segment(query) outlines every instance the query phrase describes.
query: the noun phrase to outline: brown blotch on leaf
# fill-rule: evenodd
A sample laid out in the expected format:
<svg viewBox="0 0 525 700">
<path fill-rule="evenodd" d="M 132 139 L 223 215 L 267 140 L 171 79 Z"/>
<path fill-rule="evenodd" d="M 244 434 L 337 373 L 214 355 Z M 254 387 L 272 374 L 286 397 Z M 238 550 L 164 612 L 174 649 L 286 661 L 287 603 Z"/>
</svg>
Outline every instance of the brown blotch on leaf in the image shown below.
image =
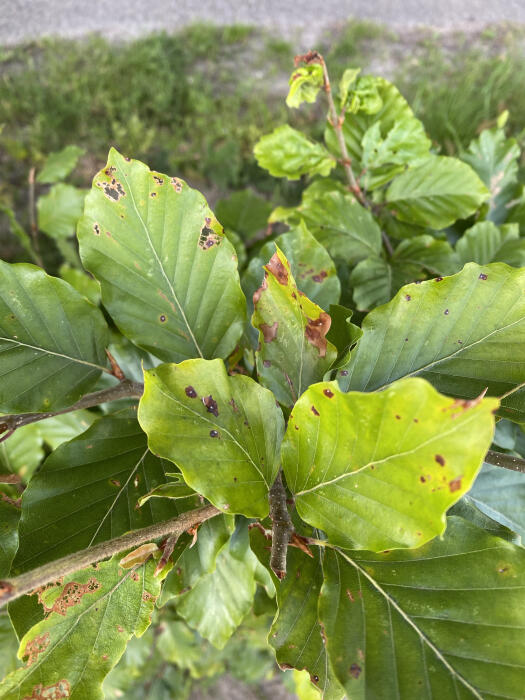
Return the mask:
<svg viewBox="0 0 525 700">
<path fill-rule="evenodd" d="M 317 319 L 309 319 L 305 331 L 305 335 L 307 339 L 313 346 L 318 348 L 320 357 L 325 357 L 327 347 L 326 334 L 330 328 L 331 322 L 331 317 L 325 312 L 321 312 Z"/>
<path fill-rule="evenodd" d="M 435 280 L 435 282 L 441 282 L 443 279 L 443 277 L 439 276 L 441 277 L 436 277 Z"/>
<path fill-rule="evenodd" d="M 420 483 L 425 483 L 426 481 L 426 480 L 425 476 L 421 475 L 419 479 L 422 482 Z"/>
<path fill-rule="evenodd" d="M 229 402 L 229 404 L 232 408 L 235 413 L 236 413 L 240 410 L 239 409 L 233 397 Z"/>
<path fill-rule="evenodd" d="M 350 668 L 349 672 L 352 678 L 357 679 L 358 679 L 360 675 L 362 670 L 360 666 L 356 663 L 353 663 Z"/>
<path fill-rule="evenodd" d="M 186 395 L 190 398 L 195 398 L 197 397 L 197 393 L 194 388 L 194 387 L 190 385 L 186 387 L 185 386 L 185 391 Z"/>
<path fill-rule="evenodd" d="M 266 290 L 268 286 L 267 281 L 267 274 L 266 272 L 261 285 L 254 293 L 253 296 L 253 303 L 255 307 L 257 303 L 258 303 L 262 294 L 262 292 Z"/>
<path fill-rule="evenodd" d="M 480 273 L 479 278 L 479 279 L 483 280 L 487 280 L 488 276 L 488 275 L 484 273 Z"/>
<path fill-rule="evenodd" d="M 312 405 L 311 408 L 312 413 L 316 416 L 319 416 L 320 414 L 315 407 L 315 406 Z"/>
<path fill-rule="evenodd" d="M 219 437 L 219 432 L 216 430 L 211 430 L 209 434 L 211 436 L 209 437 L 215 438 Z"/>
<path fill-rule="evenodd" d="M 219 246 L 221 242 L 221 238 L 215 231 L 205 224 L 201 230 L 198 244 L 201 249 L 206 250 L 210 249 L 215 245 Z"/>
<path fill-rule="evenodd" d="M 35 685 L 32 690 L 32 695 L 23 697 L 23 700 L 59 700 L 63 698 L 70 698 L 70 683 L 65 679 L 61 679 L 57 683 L 47 686 L 41 684 Z"/>
<path fill-rule="evenodd" d="M 443 456 L 439 454 L 436 454 L 434 458 L 436 463 L 437 463 L 441 466 L 444 466 L 445 464 L 445 460 Z"/>
<path fill-rule="evenodd" d="M 95 184 L 102 188 L 105 195 L 108 199 L 115 201 L 119 201 L 122 197 L 126 196 L 126 193 L 122 186 L 120 182 L 113 177 L 110 182 L 106 182 L 100 181 Z"/>
<path fill-rule="evenodd" d="M 174 188 L 177 193 L 180 193 L 182 190 L 182 181 L 176 177 L 172 177 L 170 181 L 170 183 Z"/>
<path fill-rule="evenodd" d="M 327 388 L 323 390 L 323 393 L 326 397 L 331 398 L 335 395 L 334 394 L 330 389 Z"/>
<path fill-rule="evenodd" d="M 346 594 L 350 602 L 353 603 L 355 602 L 355 599 L 350 589 L 346 589 Z"/>
<path fill-rule="evenodd" d="M 162 185 L 164 181 L 160 176 L 154 175 L 153 174 L 153 178 L 155 182 L 159 185 Z"/>
<path fill-rule="evenodd" d="M 318 274 L 312 276 L 312 280 L 315 282 L 320 283 L 327 277 L 327 273 L 325 270 L 321 270 Z"/>
<path fill-rule="evenodd" d="M 310 675 L 310 680 L 315 684 L 317 684 L 319 681 L 319 676 L 315 674 L 311 674 L 313 675 Z"/>
<path fill-rule="evenodd" d="M 99 224 L 95 222 L 93 225 L 93 231 L 95 235 L 100 236 L 101 232 Z"/>
<path fill-rule="evenodd" d="M 405 300 L 409 301 L 411 300 L 411 296 L 408 294 L 405 295 Z"/>
<path fill-rule="evenodd" d="M 50 643 L 49 633 L 47 632 L 41 635 L 38 635 L 28 642 L 25 648 L 24 657 L 28 656 L 27 665 L 28 667 L 35 663 L 40 653 L 44 652 Z"/>
<path fill-rule="evenodd" d="M 41 593 L 37 593 L 39 598 L 39 602 L 43 605 L 44 611 L 47 615 L 54 612 L 60 615 L 65 616 L 68 608 L 73 606 L 79 603 L 84 595 L 92 593 L 100 589 L 100 583 L 94 578 L 90 578 L 85 585 L 72 581 L 66 584 L 60 594 L 51 607 L 47 606 L 43 600 Z"/>
<path fill-rule="evenodd" d="M 151 198 L 153 198 L 157 197 L 157 193 L 155 192 L 151 192 L 150 195 Z"/>
<path fill-rule="evenodd" d="M 277 280 L 281 285 L 287 285 L 288 281 L 288 273 L 285 267 L 281 261 L 277 253 L 274 254 L 266 266 L 266 268 Z"/>
<path fill-rule="evenodd" d="M 455 492 L 461 488 L 461 478 L 456 478 L 458 479 L 451 480 L 449 483 L 449 489 L 451 493 Z"/>
<path fill-rule="evenodd" d="M 159 319 L 161 323 L 165 323 L 167 319 L 166 315 L 163 314 L 159 316 Z"/>
<path fill-rule="evenodd" d="M 276 320 L 271 326 L 267 324 L 263 323 L 260 325 L 260 329 L 263 334 L 265 344 L 266 343 L 270 343 L 275 339 L 277 335 L 278 325 L 279 325 Z"/>
<path fill-rule="evenodd" d="M 210 394 L 209 396 L 201 398 L 203 403 L 207 409 L 207 411 L 217 417 L 219 415 L 217 403 Z"/>
<path fill-rule="evenodd" d="M 401 416 L 397 414 L 395 416 L 396 420 L 401 420 Z"/>
</svg>

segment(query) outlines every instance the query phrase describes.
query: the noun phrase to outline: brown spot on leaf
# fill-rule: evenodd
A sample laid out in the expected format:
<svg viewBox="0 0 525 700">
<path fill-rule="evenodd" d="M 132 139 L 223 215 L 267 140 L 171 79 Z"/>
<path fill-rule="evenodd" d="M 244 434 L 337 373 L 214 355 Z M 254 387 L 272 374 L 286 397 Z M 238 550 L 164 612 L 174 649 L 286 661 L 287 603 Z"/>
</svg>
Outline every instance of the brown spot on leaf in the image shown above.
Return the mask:
<svg viewBox="0 0 525 700">
<path fill-rule="evenodd" d="M 170 181 L 170 184 L 174 187 L 175 191 L 175 192 L 180 193 L 182 190 L 182 182 L 179 178 L 173 177 L 172 177 Z"/>
<path fill-rule="evenodd" d="M 318 416 L 320 415 L 316 408 L 312 404 L 311 409 L 312 413 L 316 416 Z"/>
<path fill-rule="evenodd" d="M 159 320 L 161 323 L 165 323 L 167 319 L 166 315 L 162 314 L 159 316 Z"/>
<path fill-rule="evenodd" d="M 449 309 L 445 309 L 444 314 L 445 315 L 449 315 Z"/>
<path fill-rule="evenodd" d="M 288 273 L 285 266 L 284 266 L 279 257 L 277 251 L 272 257 L 266 266 L 266 268 L 277 280 L 281 285 L 287 285 L 288 281 Z"/>
<path fill-rule="evenodd" d="M 270 360 L 264 360 L 263 363 L 263 365 L 265 368 L 269 368 L 271 365 L 272 364 Z"/>
<path fill-rule="evenodd" d="M 97 186 L 101 187 L 103 191 L 105 196 L 109 199 L 115 201 L 119 201 L 122 197 L 126 196 L 126 193 L 122 186 L 120 182 L 113 177 L 110 182 L 105 182 L 101 181 L 97 182 Z"/>
<path fill-rule="evenodd" d="M 218 431 L 213 429 L 209 433 L 210 437 L 215 438 L 219 437 L 219 433 Z"/>
<path fill-rule="evenodd" d="M 411 300 L 411 296 L 408 294 L 405 295 L 405 300 L 409 301 Z"/>
<path fill-rule="evenodd" d="M 219 246 L 221 242 L 221 238 L 215 231 L 205 224 L 201 230 L 198 244 L 201 249 L 206 250 L 210 249 L 215 245 Z"/>
<path fill-rule="evenodd" d="M 154 191 L 150 193 L 150 197 L 152 198 L 156 198 L 157 196 L 157 192 L 154 192 Z"/>
<path fill-rule="evenodd" d="M 321 312 L 317 319 L 309 319 L 305 331 L 305 335 L 307 339 L 313 346 L 318 348 L 320 357 L 325 357 L 327 345 L 326 334 L 330 328 L 331 322 L 331 317 L 325 312 Z"/>
<path fill-rule="evenodd" d="M 266 290 L 268 286 L 267 283 L 267 273 L 265 273 L 265 277 L 263 279 L 261 286 L 254 292 L 253 297 L 253 301 L 254 307 L 258 302 L 262 294 L 262 292 Z"/>
<path fill-rule="evenodd" d="M 326 397 L 331 398 L 335 395 L 334 394 L 329 388 L 327 388 L 323 390 L 323 393 Z"/>
<path fill-rule="evenodd" d="M 207 411 L 217 417 L 219 415 L 217 403 L 210 394 L 209 396 L 201 398 L 203 403 L 207 409 Z"/>
<path fill-rule="evenodd" d="M 154 174 L 153 177 L 154 181 L 159 185 L 162 185 L 164 181 L 160 176 Z"/>
<path fill-rule="evenodd" d="M 92 593 L 100 589 L 100 583 L 94 578 L 90 578 L 86 584 L 81 584 L 74 581 L 69 582 L 64 586 L 62 591 L 51 607 L 47 606 L 43 599 L 42 593 L 38 594 L 39 601 L 43 606 L 44 612 L 48 615 L 54 612 L 60 615 L 65 616 L 68 608 L 73 606 L 79 603 L 84 595 Z"/>
<path fill-rule="evenodd" d="M 263 334 L 265 344 L 266 343 L 270 343 L 275 339 L 277 335 L 278 325 L 279 325 L 276 320 L 271 326 L 267 324 L 263 323 L 260 325 L 260 329 Z"/>
<path fill-rule="evenodd" d="M 239 410 L 234 399 L 232 397 L 231 400 L 230 399 L 229 404 L 232 408 L 235 413 L 237 413 Z"/>
<path fill-rule="evenodd" d="M 421 483 L 425 483 L 426 481 L 426 480 L 425 476 L 421 475 L 419 479 Z"/>
<path fill-rule="evenodd" d="M 437 463 L 441 466 L 444 466 L 445 464 L 445 460 L 443 456 L 439 454 L 436 454 L 434 458 L 436 462 Z"/>
<path fill-rule="evenodd" d="M 396 420 L 401 420 L 401 416 L 397 414 L 395 416 Z"/>
<path fill-rule="evenodd" d="M 487 280 L 488 276 L 488 275 L 484 273 L 480 273 L 479 278 L 479 279 L 483 280 Z"/>
<path fill-rule="evenodd" d="M 441 282 L 443 279 L 443 277 L 439 276 L 441 277 L 436 277 L 435 280 L 435 282 Z"/>
<path fill-rule="evenodd" d="M 451 480 L 449 483 L 449 489 L 451 493 L 452 493 L 460 489 L 461 489 L 461 478 L 456 478 L 458 479 Z"/>
<path fill-rule="evenodd" d="M 355 599 L 350 589 L 346 589 L 346 594 L 351 603 L 355 603 Z"/>
<path fill-rule="evenodd" d="M 95 222 L 93 225 L 93 231 L 95 235 L 100 236 L 101 231 L 100 228 L 99 224 Z"/>
<path fill-rule="evenodd" d="M 43 684 L 39 684 L 33 687 L 31 696 L 24 696 L 23 700 L 59 700 L 62 698 L 70 698 L 70 684 L 65 678 L 56 683 L 45 687 Z"/>
<path fill-rule="evenodd" d="M 350 668 L 349 672 L 353 679 L 358 679 L 360 675 L 362 670 L 360 666 L 356 663 L 353 663 Z"/>
<path fill-rule="evenodd" d="M 325 270 L 321 270 L 320 273 L 312 276 L 312 280 L 315 282 L 320 283 L 327 277 L 327 273 Z"/>
<path fill-rule="evenodd" d="M 50 640 L 48 631 L 44 634 L 35 636 L 30 642 L 28 642 L 25 648 L 24 655 L 28 657 L 27 664 L 28 667 L 32 665 L 37 659 L 40 653 L 42 653 L 48 647 Z"/>
<path fill-rule="evenodd" d="M 186 387 L 185 386 L 185 391 L 186 395 L 190 398 L 195 398 L 197 397 L 197 393 L 194 388 L 194 387 L 190 385 Z"/>
</svg>

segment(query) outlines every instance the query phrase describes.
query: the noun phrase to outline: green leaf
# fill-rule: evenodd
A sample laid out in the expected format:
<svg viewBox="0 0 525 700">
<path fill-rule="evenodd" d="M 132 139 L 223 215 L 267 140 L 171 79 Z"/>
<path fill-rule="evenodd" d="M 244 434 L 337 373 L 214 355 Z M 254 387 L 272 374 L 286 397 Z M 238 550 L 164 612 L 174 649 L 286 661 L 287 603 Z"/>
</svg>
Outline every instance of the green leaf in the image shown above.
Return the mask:
<svg viewBox="0 0 525 700">
<path fill-rule="evenodd" d="M 196 492 L 185 484 L 182 480 L 169 482 L 161 484 L 150 491 L 140 498 L 138 502 L 141 507 L 151 498 L 165 498 L 177 500 L 195 496 Z"/>
<path fill-rule="evenodd" d="M 326 552 L 324 562 L 325 578 L 320 599 L 320 617 L 325 630 L 327 651 L 337 677 L 351 698 L 437 698 L 444 700 L 522 697 L 525 678 L 523 662 L 525 651 L 525 599 L 521 582 L 525 573 L 525 554 L 522 549 L 486 533 L 461 518 L 452 517 L 443 539 L 436 539 L 419 549 L 381 554 L 366 552 Z"/>
<path fill-rule="evenodd" d="M 227 544 L 235 528 L 234 517 L 221 514 L 202 523 L 198 529 L 197 540 L 194 546 L 188 547 L 188 540 L 183 539 L 182 546 L 172 558 L 174 566 L 168 574 L 162 589 L 160 603 L 162 607 L 171 599 L 194 587 L 197 582 L 207 575 L 215 571 L 217 557 L 219 553 Z"/>
<path fill-rule="evenodd" d="M 464 163 L 454 158 L 433 156 L 420 165 L 408 168 L 405 172 L 397 176 L 386 192 L 386 200 L 393 214 L 402 221 L 438 229 L 445 228 L 461 218 L 465 218 L 474 213 L 489 196 L 489 192 L 474 171 Z"/>
<path fill-rule="evenodd" d="M 85 149 L 79 147 L 74 145 L 69 145 L 60 151 L 50 153 L 47 157 L 43 167 L 36 177 L 36 181 L 40 183 L 53 183 L 58 182 L 66 178 L 76 166 L 79 158 L 85 153 Z"/>
<path fill-rule="evenodd" d="M 86 191 L 67 184 L 59 183 L 51 188 L 47 194 L 39 197 L 37 201 L 38 223 L 39 229 L 53 238 L 64 239 L 74 235 L 77 223 L 82 215 Z"/>
<path fill-rule="evenodd" d="M 388 548 L 416 547 L 443 533 L 445 526 L 445 513 L 471 486 L 492 440 L 494 429 L 493 410 L 499 405 L 496 399 L 484 399 L 469 407 L 458 407 L 454 401 L 440 394 L 427 382 L 418 378 L 410 378 L 396 383 L 379 393 L 342 393 L 335 382 L 325 382 L 310 387 L 292 410 L 282 447 L 282 462 L 287 484 L 293 494 L 298 514 L 311 525 L 325 531 L 330 541 L 345 547 L 366 548 L 378 551 Z"/>
<path fill-rule="evenodd" d="M 110 560 L 99 564 L 96 569 L 90 568 L 68 576 L 62 584 L 48 588 L 39 594 L 47 613 L 46 618 L 29 630 L 21 641 L 18 657 L 26 660 L 26 665 L 7 676 L 0 685 L 0 696 L 5 700 L 18 700 L 22 698 L 66 697 L 72 700 L 101 700 L 103 696 L 101 686 L 104 678 L 121 657 L 132 634 L 139 636 L 147 629 L 161 582 L 153 576 L 155 563 L 151 562 L 140 568 L 123 572 L 118 565 L 119 555 Z"/>
<path fill-rule="evenodd" d="M 491 221 L 483 221 L 476 224 L 465 232 L 456 244 L 456 251 L 462 263 L 473 261 L 479 264 L 487 264 L 491 262 L 503 262 L 516 267 L 525 267 L 525 239 L 519 238 L 519 227 L 514 224 L 498 227 Z"/>
<path fill-rule="evenodd" d="M 525 474 L 508 470 L 488 464 L 484 464 L 468 496 L 480 510 L 494 520 L 504 525 L 525 539 Z"/>
<path fill-rule="evenodd" d="M 0 648 L 3 652 L 0 656 L 0 678 L 2 678 L 16 669 L 20 664 L 17 658 L 18 641 L 8 616 L 5 612 L 0 614 Z"/>
<path fill-rule="evenodd" d="M 310 140 L 307 136 L 287 125 L 278 127 L 270 134 L 263 136 L 256 144 L 254 148 L 254 154 L 260 167 L 266 170 L 274 177 L 285 177 L 289 180 L 295 180 L 304 174 L 328 176 L 336 164 L 335 158 L 321 145 Z"/>
<path fill-rule="evenodd" d="M 267 242 L 251 260 L 243 275 L 242 286 L 247 298 L 249 311 L 253 312 L 253 295 L 262 283 L 264 276 L 264 271 L 263 267 L 275 252 L 275 244 L 283 252 L 287 259 L 298 288 L 304 294 L 312 301 L 325 309 L 339 301 L 341 286 L 334 263 L 327 251 L 312 235 L 302 222 L 299 226 L 279 236 L 273 241 Z"/>
<path fill-rule="evenodd" d="M 238 375 L 229 377 L 222 361 L 189 360 L 178 365 L 162 365 L 145 373 L 145 390 L 139 406 L 139 421 L 148 436 L 148 444 L 153 452 L 176 463 L 188 485 L 207 498 L 220 509 L 253 517 L 265 517 L 268 513 L 268 491 L 274 480 L 279 466 L 279 450 L 284 428 L 283 416 L 271 393 L 246 376 Z"/>
<path fill-rule="evenodd" d="M 0 261 L 0 352 L 2 356 L 0 391 L 0 410 L 4 412 L 21 412 L 58 410 L 70 406 L 95 384 L 102 371 L 108 371 L 105 350 L 108 340 L 107 326 L 101 312 L 81 296 L 66 282 L 45 274 L 43 270 L 28 264 L 11 265 Z"/>
<path fill-rule="evenodd" d="M 324 700 L 339 700 L 345 694 L 335 678 L 325 650 L 321 626 L 318 620 L 318 600 L 322 582 L 322 572 L 320 558 L 317 553 L 312 559 L 297 549 L 289 547 L 287 558 L 287 577 L 277 585 L 278 612 L 271 629 L 268 639 L 271 646 L 275 649 L 277 662 L 284 669 L 294 668 L 300 670 L 305 669 L 309 672 L 312 683 L 319 689 Z"/>
<path fill-rule="evenodd" d="M 10 436 L 0 443 L 0 471 L 19 475 L 26 484 L 29 481 L 35 469 L 41 462 L 44 456 L 43 441 L 38 423 L 33 423 L 19 428 Z"/>
<path fill-rule="evenodd" d="M 169 465 L 148 452 L 145 435 L 138 426 L 134 409 L 126 409 L 120 413 L 102 418 L 80 436 L 56 449 L 33 478 L 23 495 L 20 529 L 20 545 L 14 565 L 15 573 L 30 569 L 65 555 L 132 530 L 175 516 L 178 511 L 172 500 L 154 499 L 141 509 L 137 505 L 138 499 L 157 485 L 166 481 L 165 472 Z"/>
<path fill-rule="evenodd" d="M 9 575 L 12 562 L 18 547 L 18 525 L 20 517 L 20 508 L 5 499 L 4 494 L 0 492 L 0 577 L 5 577 Z"/>
<path fill-rule="evenodd" d="M 514 138 L 506 139 L 503 128 L 484 129 L 478 137 L 471 142 L 467 151 L 461 155 L 461 159 L 473 168 L 490 191 L 489 208 L 487 218 L 496 223 L 502 223 L 506 220 L 508 211 L 506 205 L 514 198 L 514 194 L 518 180 L 518 161 L 520 154 L 520 148 Z"/>
<path fill-rule="evenodd" d="M 353 351 L 349 362 L 338 374 L 339 385 L 345 390 L 373 391 L 380 389 L 405 376 L 419 375 L 430 381 L 439 391 L 455 397 L 473 399 L 488 388 L 488 394 L 499 396 L 517 387 L 523 380 L 523 368 L 525 361 L 525 271 L 513 269 L 499 262 L 483 267 L 469 262 L 459 274 L 404 287 L 391 302 L 367 315 L 362 324 L 363 335 Z M 520 422 L 525 421 L 525 393 L 516 391 L 503 400 L 499 415 Z"/>
<path fill-rule="evenodd" d="M 243 240 L 245 240 L 262 230 L 266 228 L 269 216 L 272 210 L 271 204 L 250 190 L 246 189 L 232 194 L 227 198 L 218 200 L 215 209 L 217 218 L 226 229 L 230 229 L 240 235 Z"/>
<path fill-rule="evenodd" d="M 343 133 L 349 156 L 352 161 L 354 172 L 359 173 L 365 170 L 364 158 L 375 157 L 374 167 L 360 176 L 360 182 L 364 189 L 372 189 L 386 183 L 407 165 L 411 165 L 428 157 L 431 145 L 421 122 L 414 117 L 413 111 L 395 86 L 382 78 L 362 75 L 357 81 L 354 89 L 345 101 L 353 113 L 347 115 L 343 124 Z M 325 140 L 330 151 L 336 154 L 340 153 L 334 128 L 330 124 L 325 131 Z M 378 148 L 378 154 L 373 153 L 374 146 Z"/>
<path fill-rule="evenodd" d="M 247 522 L 241 521 L 227 543 L 218 554 L 214 571 L 200 578 L 190 590 L 181 594 L 177 599 L 177 612 L 193 628 L 216 647 L 222 649 L 251 607 L 256 589 L 255 572 L 260 563 L 250 549 Z"/>
<path fill-rule="evenodd" d="M 347 105 L 350 88 L 355 82 L 361 70 L 360 68 L 355 69 L 349 68 L 344 71 L 339 84 L 340 107 L 343 110 L 349 107 L 351 111 L 353 111 L 351 105 Z"/>
<path fill-rule="evenodd" d="M 192 357 L 227 357 L 241 335 L 245 318 L 245 300 L 239 285 L 235 252 L 201 194 L 179 179 L 152 172 L 142 162 L 126 159 L 112 148 L 106 169 L 95 176 L 92 190 L 86 198 L 85 214 L 78 227 L 81 257 L 85 266 L 101 283 L 103 302 L 122 333 L 137 344 L 165 361 L 178 361 Z"/>
<path fill-rule="evenodd" d="M 100 305 L 100 286 L 98 282 L 86 273 L 67 264 L 62 264 L 59 270 L 59 275 L 82 295 L 95 305 Z"/>
<path fill-rule="evenodd" d="M 427 274 L 423 269 L 432 274 L 447 274 L 455 272 L 461 267 L 456 254 L 447 241 L 438 240 L 428 235 L 422 235 L 401 242 L 388 260 L 380 257 L 371 257 L 359 262 L 352 272 L 349 279 L 350 283 L 353 287 L 353 298 L 357 308 L 361 310 L 369 310 L 381 304 L 388 302 L 401 287 L 408 283 L 425 279 Z"/>
<path fill-rule="evenodd" d="M 295 108 L 299 107 L 303 102 L 312 103 L 316 101 L 318 94 L 324 83 L 323 67 L 319 64 L 310 64 L 295 69 L 289 80 L 290 88 L 286 100 L 287 107 Z"/>
<path fill-rule="evenodd" d="M 38 432 L 44 441 L 50 446 L 52 450 L 56 450 L 58 446 L 75 438 L 89 428 L 95 420 L 97 416 L 93 412 L 86 410 L 78 410 L 73 412 L 48 418 L 35 424 Z"/>
<path fill-rule="evenodd" d="M 332 258 L 342 260 L 350 264 L 354 264 L 360 260 L 381 253 L 381 230 L 371 213 L 359 204 L 353 196 L 336 191 L 331 191 L 319 193 L 318 190 L 309 188 L 303 195 L 302 203 L 296 210 L 306 225 L 308 229 L 323 246 L 327 249 Z"/>
<path fill-rule="evenodd" d="M 331 323 L 330 316 L 300 292 L 291 273 L 290 266 L 284 254 L 278 249 L 265 267 L 265 276 L 262 285 L 254 295 L 254 313 L 252 317 L 252 325 L 259 330 L 259 348 L 255 354 L 259 381 L 273 392 L 278 401 L 290 407 L 310 384 L 321 379 L 337 356 L 336 348 L 325 338 Z"/>
<path fill-rule="evenodd" d="M 5 214 L 8 220 L 10 232 L 17 238 L 20 244 L 33 261 L 37 264 L 39 260 L 38 256 L 33 249 L 33 241 L 22 226 L 19 223 L 13 210 L 2 202 L 0 202 L 0 213 Z"/>
</svg>

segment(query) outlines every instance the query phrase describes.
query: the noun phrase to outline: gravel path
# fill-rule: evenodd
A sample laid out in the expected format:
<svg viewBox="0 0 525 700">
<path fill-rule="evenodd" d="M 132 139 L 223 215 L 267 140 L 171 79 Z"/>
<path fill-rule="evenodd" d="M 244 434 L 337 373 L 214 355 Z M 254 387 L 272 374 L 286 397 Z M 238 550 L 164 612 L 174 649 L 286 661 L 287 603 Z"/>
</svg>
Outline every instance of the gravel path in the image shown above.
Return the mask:
<svg viewBox="0 0 525 700">
<path fill-rule="evenodd" d="M 0 0 L 0 45 L 11 45 L 44 36 L 57 35 L 73 39 L 94 31 L 112 39 L 129 39 L 158 30 L 175 31 L 184 25 L 199 21 L 207 21 L 219 24 L 243 23 L 263 26 L 289 38 L 297 38 L 298 33 L 305 42 L 314 41 L 321 32 L 334 24 L 352 17 L 379 21 L 398 29 L 423 25 L 445 30 L 449 29 L 472 30 L 490 23 L 505 21 L 525 23 L 525 0 L 323 0 L 321 17 L 319 1 L 309 0 L 123 0 L 116 2 L 109 0 Z"/>
</svg>

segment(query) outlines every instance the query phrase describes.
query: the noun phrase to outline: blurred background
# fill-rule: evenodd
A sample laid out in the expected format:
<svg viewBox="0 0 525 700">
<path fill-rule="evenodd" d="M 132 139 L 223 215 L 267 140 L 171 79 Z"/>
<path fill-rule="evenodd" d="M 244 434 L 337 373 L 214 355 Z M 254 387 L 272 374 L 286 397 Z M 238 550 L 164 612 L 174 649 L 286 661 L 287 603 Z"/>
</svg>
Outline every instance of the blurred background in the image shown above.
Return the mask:
<svg viewBox="0 0 525 700">
<path fill-rule="evenodd" d="M 481 129 L 496 123 L 498 116 L 508 109 L 507 136 L 514 136 L 522 147 L 525 136 L 525 1 L 369 0 L 308 2 L 189 0 L 112 3 L 77 0 L 0 0 L 0 257 L 10 262 L 30 260 L 78 285 L 93 281 L 79 281 L 74 231 L 82 211 L 84 194 L 96 172 L 104 166 L 110 145 L 129 156 L 143 160 L 153 169 L 183 178 L 206 194 L 213 208 L 227 216 L 229 196 L 248 187 L 255 195 L 250 206 L 263 224 L 274 205 L 297 203 L 303 184 L 277 181 L 257 167 L 252 151 L 255 141 L 278 125 L 288 122 L 320 138 L 323 130 L 322 108 L 288 109 L 284 103 L 294 55 L 315 48 L 323 52 L 334 82 L 349 65 L 394 81 L 424 124 L 437 152 L 451 156 L 462 152 Z M 267 621 L 262 608 L 219 653 L 187 628 L 173 631 L 180 622 L 160 619 L 149 631 L 149 645 L 131 646 L 125 658 L 106 683 L 107 697 L 227 699 L 318 697 L 302 674 L 278 674 L 265 640 Z"/>
</svg>

